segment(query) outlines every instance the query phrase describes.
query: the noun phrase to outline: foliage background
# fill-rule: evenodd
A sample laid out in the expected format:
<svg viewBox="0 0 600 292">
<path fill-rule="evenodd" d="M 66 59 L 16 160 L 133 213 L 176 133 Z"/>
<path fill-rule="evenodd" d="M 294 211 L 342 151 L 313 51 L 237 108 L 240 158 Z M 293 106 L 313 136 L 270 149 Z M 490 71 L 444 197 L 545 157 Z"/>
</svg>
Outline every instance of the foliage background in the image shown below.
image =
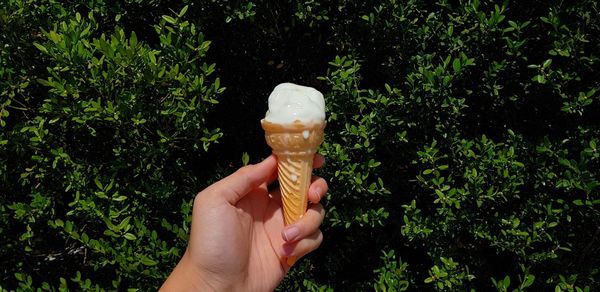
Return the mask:
<svg viewBox="0 0 600 292">
<path fill-rule="evenodd" d="M 315 87 L 325 94 L 328 114 L 327 138 L 321 149 L 329 162 L 317 173 L 330 181 L 323 246 L 298 264 L 280 286 L 280 290 L 399 291 L 531 290 L 586 291 L 600 289 L 600 198 L 599 194 L 600 80 L 600 8 L 596 1 L 316 1 L 172 1 L 150 0 L 105 1 L 2 0 L 0 14 L 0 290 L 152 290 L 161 284 L 184 250 L 194 194 L 247 162 L 256 162 L 269 153 L 259 123 L 266 109 L 266 97 L 276 84 L 289 81 Z"/>
</svg>

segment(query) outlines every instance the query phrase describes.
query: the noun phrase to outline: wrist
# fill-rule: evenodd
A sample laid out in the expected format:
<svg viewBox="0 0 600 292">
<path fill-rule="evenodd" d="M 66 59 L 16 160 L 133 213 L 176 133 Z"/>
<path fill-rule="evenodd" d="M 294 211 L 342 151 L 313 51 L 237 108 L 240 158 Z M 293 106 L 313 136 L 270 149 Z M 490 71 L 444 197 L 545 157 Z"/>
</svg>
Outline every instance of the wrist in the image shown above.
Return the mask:
<svg viewBox="0 0 600 292">
<path fill-rule="evenodd" d="M 214 277 L 210 277 L 210 272 L 204 271 L 197 265 L 192 260 L 187 250 L 186 251 L 173 271 L 169 276 L 159 291 L 231 291 L 229 285 L 220 281 Z"/>
</svg>

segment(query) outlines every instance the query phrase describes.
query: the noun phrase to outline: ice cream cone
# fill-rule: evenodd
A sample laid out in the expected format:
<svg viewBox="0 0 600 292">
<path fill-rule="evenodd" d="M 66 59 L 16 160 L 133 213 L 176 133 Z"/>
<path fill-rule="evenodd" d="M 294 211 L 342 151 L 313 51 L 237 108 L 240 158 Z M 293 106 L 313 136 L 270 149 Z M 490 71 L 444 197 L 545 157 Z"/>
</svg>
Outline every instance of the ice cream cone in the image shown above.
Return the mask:
<svg viewBox="0 0 600 292">
<path fill-rule="evenodd" d="M 276 124 L 262 119 L 261 123 L 264 130 L 267 143 L 273 150 L 278 159 L 278 178 L 280 185 L 285 225 L 293 224 L 305 214 L 307 206 L 308 194 L 308 190 L 311 180 L 313 165 L 313 159 L 317 149 L 322 142 L 324 134 L 325 122 L 321 122 L 306 124 L 298 122 L 291 124 Z"/>
</svg>

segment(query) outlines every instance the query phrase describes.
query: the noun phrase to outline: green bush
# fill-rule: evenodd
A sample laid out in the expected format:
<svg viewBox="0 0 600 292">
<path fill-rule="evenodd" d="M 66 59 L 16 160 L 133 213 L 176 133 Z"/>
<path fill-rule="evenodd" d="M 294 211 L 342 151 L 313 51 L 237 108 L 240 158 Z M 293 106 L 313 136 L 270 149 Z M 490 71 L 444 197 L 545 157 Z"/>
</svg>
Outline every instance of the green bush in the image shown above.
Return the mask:
<svg viewBox="0 0 600 292">
<path fill-rule="evenodd" d="M 298 263 L 281 285 L 280 290 L 349 291 L 489 291 L 591 291 L 600 289 L 600 150 L 600 82 L 600 6 L 594 1 L 553 2 L 427 1 L 187 1 L 59 2 L 51 0 L 8 0 L 0 9 L 0 232 L 0 290 L 94 290 L 155 289 L 165 279 L 185 248 L 194 193 L 249 161 L 256 162 L 269 153 L 259 122 L 266 109 L 266 97 L 277 83 L 290 81 L 315 87 L 325 93 L 328 115 L 327 137 L 321 148 L 328 164 L 316 173 L 329 180 L 330 193 L 324 203 L 328 212 L 322 228 L 326 237 L 321 248 Z"/>
<path fill-rule="evenodd" d="M 191 166 L 223 135 L 219 129 L 211 129 L 205 124 L 206 115 L 223 89 L 212 75 L 215 65 L 205 63 L 205 55 L 210 45 L 196 27 L 184 19 L 185 9 L 177 15 L 163 17 L 154 28 L 161 43 L 152 46 L 139 40 L 135 32 L 126 32 L 118 26 L 112 31 L 101 31 L 92 11 L 85 16 L 78 13 L 61 15 L 49 26 L 22 32 L 23 35 L 7 36 L 2 63 L 16 68 L 6 67 L 2 97 L 5 121 L 2 138 L 3 170 L 2 222 L 4 267 L 1 280 L 13 288 L 16 278 L 21 288 L 40 285 L 39 279 L 31 284 L 31 277 L 49 280 L 41 286 L 66 285 L 65 279 L 74 283 L 68 287 L 80 289 L 137 287 L 145 290 L 156 286 L 165 278 L 185 247 L 190 217 L 192 195 L 205 184 L 208 178 Z M 20 12 L 22 17 L 38 17 L 36 8 L 15 1 L 5 15 Z M 47 3 L 49 10 L 65 10 L 56 3 Z M 11 27 L 10 17 L 7 28 L 18 33 L 17 27 Z M 24 48 L 30 55 L 18 56 Z"/>
</svg>

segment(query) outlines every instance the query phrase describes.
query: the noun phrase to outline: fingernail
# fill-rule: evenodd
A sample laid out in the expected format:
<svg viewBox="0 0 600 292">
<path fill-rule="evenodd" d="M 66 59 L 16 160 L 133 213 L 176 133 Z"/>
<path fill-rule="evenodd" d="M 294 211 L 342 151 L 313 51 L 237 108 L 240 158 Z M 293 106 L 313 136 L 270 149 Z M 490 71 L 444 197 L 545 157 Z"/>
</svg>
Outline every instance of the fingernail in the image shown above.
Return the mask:
<svg viewBox="0 0 600 292">
<path fill-rule="evenodd" d="M 315 187 L 314 191 L 317 197 L 320 199 L 322 195 L 322 189 L 319 187 Z"/>
<path fill-rule="evenodd" d="M 291 226 L 284 230 L 283 235 L 286 242 L 288 242 L 294 240 L 298 236 L 300 232 L 299 228 L 295 226 Z"/>
</svg>

